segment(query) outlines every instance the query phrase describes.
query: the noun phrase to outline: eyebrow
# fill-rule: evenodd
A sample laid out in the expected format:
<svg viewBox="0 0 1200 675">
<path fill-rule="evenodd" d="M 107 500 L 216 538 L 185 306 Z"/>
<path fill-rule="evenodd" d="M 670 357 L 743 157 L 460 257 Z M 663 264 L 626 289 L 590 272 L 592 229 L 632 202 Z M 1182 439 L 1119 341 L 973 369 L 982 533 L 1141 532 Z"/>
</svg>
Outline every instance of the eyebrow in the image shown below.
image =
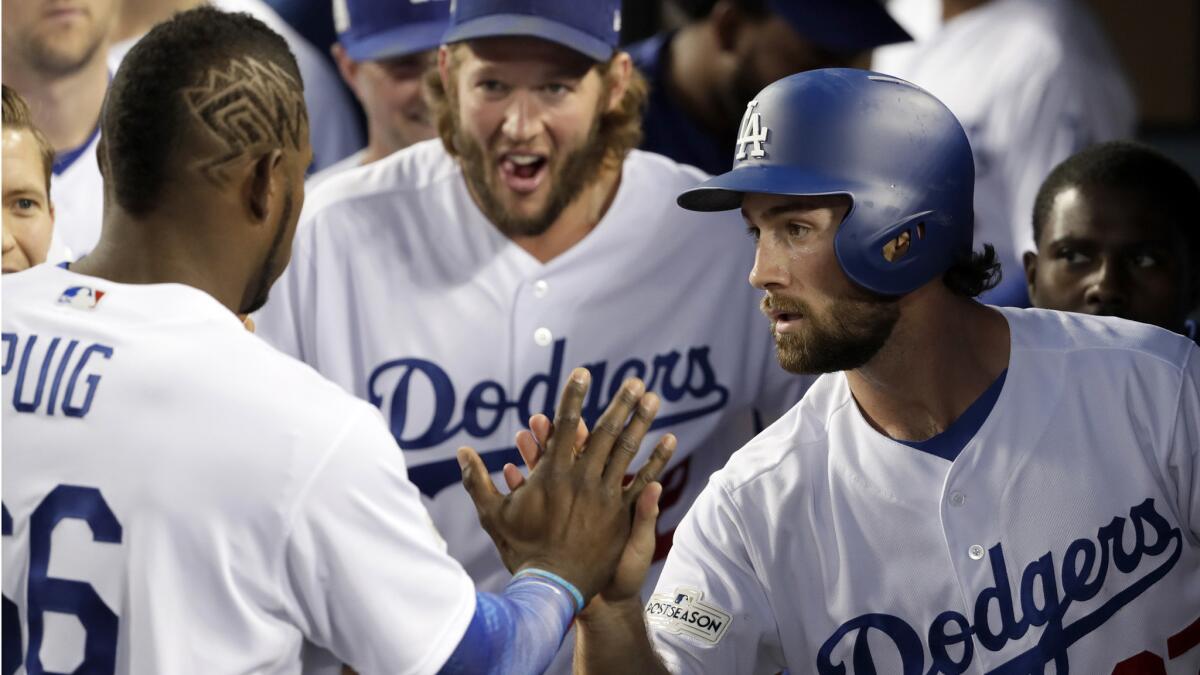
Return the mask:
<svg viewBox="0 0 1200 675">
<path fill-rule="evenodd" d="M 770 218 L 789 213 L 800 211 L 808 211 L 815 210 L 821 207 L 808 200 L 798 199 L 789 202 L 770 207 L 761 213 L 763 218 Z M 742 218 L 749 221 L 749 214 L 744 207 L 741 210 Z"/>
<path fill-rule="evenodd" d="M 35 183 L 25 183 L 9 179 L 11 180 L 4 185 L 2 194 L 6 198 L 25 195 L 36 197 L 40 199 L 45 199 L 45 187 Z"/>
<path fill-rule="evenodd" d="M 1062 245 L 1073 245 L 1079 247 L 1101 247 L 1103 244 L 1094 239 L 1072 235 L 1066 235 L 1052 240 L 1047 243 L 1048 247 L 1052 247 Z M 1161 239 L 1147 239 L 1143 240 L 1135 240 L 1127 242 L 1118 242 L 1118 248 L 1145 247 L 1170 247 L 1174 244 L 1169 240 Z"/>
</svg>

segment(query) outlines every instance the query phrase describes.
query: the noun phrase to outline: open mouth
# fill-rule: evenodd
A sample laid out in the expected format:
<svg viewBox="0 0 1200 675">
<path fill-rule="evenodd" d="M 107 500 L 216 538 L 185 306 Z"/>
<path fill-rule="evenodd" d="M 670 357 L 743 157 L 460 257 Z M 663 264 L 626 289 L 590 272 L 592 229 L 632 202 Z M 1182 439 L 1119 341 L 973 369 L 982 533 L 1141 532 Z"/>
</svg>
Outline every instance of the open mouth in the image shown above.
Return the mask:
<svg viewBox="0 0 1200 675">
<path fill-rule="evenodd" d="M 769 316 L 772 321 L 774 332 L 787 332 L 798 327 L 800 321 L 804 318 L 802 314 L 798 313 L 776 311 L 772 311 Z"/>
<path fill-rule="evenodd" d="M 543 155 L 531 153 L 519 153 L 513 152 L 502 155 L 500 161 L 500 168 L 501 174 L 509 188 L 519 193 L 527 194 L 537 190 L 544 178 L 548 164 L 547 158 Z"/>
</svg>

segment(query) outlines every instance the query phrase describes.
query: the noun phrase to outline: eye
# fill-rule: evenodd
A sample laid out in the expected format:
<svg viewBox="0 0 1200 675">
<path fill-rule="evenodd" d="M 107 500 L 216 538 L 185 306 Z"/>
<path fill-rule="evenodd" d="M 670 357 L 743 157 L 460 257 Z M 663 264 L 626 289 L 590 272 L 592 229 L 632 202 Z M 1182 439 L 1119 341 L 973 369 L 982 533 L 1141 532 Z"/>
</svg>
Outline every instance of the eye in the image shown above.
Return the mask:
<svg viewBox="0 0 1200 675">
<path fill-rule="evenodd" d="M 1091 257 L 1079 250 L 1068 247 L 1061 247 L 1055 253 L 1054 257 L 1064 261 L 1070 265 L 1081 265 L 1091 262 Z"/>
<path fill-rule="evenodd" d="M 36 207 L 36 202 L 30 199 L 25 198 L 21 198 L 16 201 L 16 204 L 19 209 L 26 210 L 32 209 Z"/>
<path fill-rule="evenodd" d="M 1147 252 L 1141 252 L 1132 256 L 1131 261 L 1134 267 L 1139 268 L 1148 268 L 1160 266 L 1163 260 L 1156 254 Z"/>
<path fill-rule="evenodd" d="M 542 90 L 546 93 L 552 96 L 561 96 L 570 92 L 571 88 L 565 84 L 558 82 L 554 82 L 543 85 Z"/>
<path fill-rule="evenodd" d="M 804 237 L 811 231 L 811 227 L 801 222 L 792 221 L 787 224 L 788 235 L 792 237 Z"/>
<path fill-rule="evenodd" d="M 752 225 L 748 225 L 746 230 L 748 235 L 753 241 L 758 242 L 760 238 L 760 231 L 758 227 Z"/>
<path fill-rule="evenodd" d="M 509 90 L 507 85 L 497 80 L 481 80 L 476 86 L 481 89 L 487 94 L 492 95 L 503 95 Z"/>
</svg>

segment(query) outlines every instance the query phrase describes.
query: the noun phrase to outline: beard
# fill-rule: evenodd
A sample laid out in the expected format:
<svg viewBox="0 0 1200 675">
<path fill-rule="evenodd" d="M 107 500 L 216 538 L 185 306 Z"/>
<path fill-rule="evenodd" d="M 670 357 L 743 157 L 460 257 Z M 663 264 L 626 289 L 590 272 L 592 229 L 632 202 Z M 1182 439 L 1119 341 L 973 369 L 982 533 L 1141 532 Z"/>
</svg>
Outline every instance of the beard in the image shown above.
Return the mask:
<svg viewBox="0 0 1200 675">
<path fill-rule="evenodd" d="M 290 185 L 285 193 L 282 211 L 278 220 L 272 242 L 265 257 L 258 276 L 244 297 L 250 299 L 242 304 L 239 314 L 251 314 L 262 308 L 268 300 L 270 288 L 278 278 L 286 266 L 286 262 L 281 264 L 280 259 L 283 240 L 292 216 L 294 205 L 293 201 L 294 191 Z"/>
<path fill-rule="evenodd" d="M 868 363 L 888 340 L 899 318 L 900 311 L 895 298 L 864 295 L 860 297 L 839 298 L 832 303 L 827 314 L 814 313 L 806 303 L 780 296 L 766 295 L 760 304 L 764 312 L 777 311 L 801 315 L 805 324 L 800 332 L 779 334 L 775 329 L 775 321 L 770 325 L 780 366 L 793 374 L 820 374 L 856 369 Z"/>
<path fill-rule="evenodd" d="M 90 63 L 102 46 L 107 29 L 94 23 L 87 34 L 73 39 L 63 39 L 59 37 L 39 34 L 26 36 L 23 46 L 28 65 L 42 75 L 52 78 L 59 78 L 74 74 Z"/>
<path fill-rule="evenodd" d="M 545 233 L 573 200 L 579 196 L 590 181 L 595 178 L 605 160 L 606 148 L 600 137 L 602 117 L 598 109 L 585 140 L 580 147 L 552 159 L 547 171 L 550 184 L 550 193 L 545 204 L 537 213 L 527 216 L 518 215 L 507 209 L 498 193 L 505 189 L 501 184 L 496 163 L 480 143 L 464 134 L 456 112 L 453 118 L 455 148 L 459 155 L 465 178 L 483 213 L 506 237 L 535 237 Z"/>
</svg>

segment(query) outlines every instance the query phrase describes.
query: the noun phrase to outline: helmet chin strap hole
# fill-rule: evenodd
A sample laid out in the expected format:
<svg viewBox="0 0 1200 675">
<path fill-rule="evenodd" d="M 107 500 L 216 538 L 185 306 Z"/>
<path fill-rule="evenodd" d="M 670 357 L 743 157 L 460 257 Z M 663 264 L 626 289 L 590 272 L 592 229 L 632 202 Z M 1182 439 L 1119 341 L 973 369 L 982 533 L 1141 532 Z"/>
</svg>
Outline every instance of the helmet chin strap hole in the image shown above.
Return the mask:
<svg viewBox="0 0 1200 675">
<path fill-rule="evenodd" d="M 911 235 L 911 230 L 905 230 L 896 237 L 883 245 L 882 254 L 885 260 L 889 262 L 894 262 L 902 258 L 908 254 L 910 249 Z"/>
</svg>

